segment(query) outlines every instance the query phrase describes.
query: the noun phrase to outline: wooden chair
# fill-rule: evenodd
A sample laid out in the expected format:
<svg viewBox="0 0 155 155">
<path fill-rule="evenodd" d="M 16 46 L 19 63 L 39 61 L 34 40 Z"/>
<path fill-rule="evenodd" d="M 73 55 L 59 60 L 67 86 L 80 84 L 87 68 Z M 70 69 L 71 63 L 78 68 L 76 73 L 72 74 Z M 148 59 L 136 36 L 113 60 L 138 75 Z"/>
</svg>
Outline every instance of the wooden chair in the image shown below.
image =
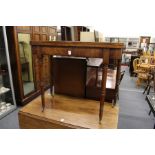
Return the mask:
<svg viewBox="0 0 155 155">
<path fill-rule="evenodd" d="M 146 90 L 147 91 L 147 95 L 149 95 L 151 87 L 152 88 L 154 88 L 155 90 L 154 86 L 155 82 L 154 84 L 155 80 L 155 69 L 153 69 L 150 74 L 149 79 L 148 77 L 148 82 L 144 90 L 143 94 L 145 94 Z"/>
<path fill-rule="evenodd" d="M 137 77 L 137 81 L 136 82 L 138 87 L 142 82 L 143 81 L 148 81 L 150 74 L 145 72 L 145 74 L 143 71 L 142 73 L 138 73 Z"/>
<path fill-rule="evenodd" d="M 133 60 L 133 67 L 134 71 L 133 71 L 135 75 L 135 76 L 139 73 L 145 72 L 137 66 L 140 62 L 141 61 L 140 58 L 137 58 Z"/>
<path fill-rule="evenodd" d="M 137 76 L 137 80 L 136 83 L 138 87 L 140 85 L 142 81 L 144 81 L 148 80 L 149 74 L 144 70 L 138 67 L 139 62 L 140 64 L 141 59 L 139 58 L 137 58 L 133 60 L 133 64 L 134 72 L 135 76 Z"/>
</svg>

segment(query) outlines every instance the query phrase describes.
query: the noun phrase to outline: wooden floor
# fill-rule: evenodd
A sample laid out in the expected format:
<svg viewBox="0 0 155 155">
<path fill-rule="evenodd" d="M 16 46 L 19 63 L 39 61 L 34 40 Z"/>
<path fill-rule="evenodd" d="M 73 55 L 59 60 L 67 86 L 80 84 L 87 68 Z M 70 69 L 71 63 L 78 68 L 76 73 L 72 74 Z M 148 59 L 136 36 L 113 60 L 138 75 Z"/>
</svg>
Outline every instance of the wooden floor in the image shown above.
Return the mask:
<svg viewBox="0 0 155 155">
<path fill-rule="evenodd" d="M 98 117 L 99 109 L 99 102 L 94 100 L 83 99 L 79 99 L 66 96 L 59 95 L 55 95 L 54 101 L 53 103 L 50 95 L 46 93 L 46 107 L 43 113 L 41 110 L 41 101 L 40 97 L 37 98 L 24 107 L 19 111 L 19 122 L 20 128 L 39 128 L 43 129 L 47 128 L 87 128 L 94 129 L 117 128 L 118 120 L 118 116 L 119 110 L 118 106 L 113 107 L 112 108 L 111 103 L 105 103 L 104 110 L 103 118 L 101 124 L 99 124 L 99 115 Z"/>
</svg>

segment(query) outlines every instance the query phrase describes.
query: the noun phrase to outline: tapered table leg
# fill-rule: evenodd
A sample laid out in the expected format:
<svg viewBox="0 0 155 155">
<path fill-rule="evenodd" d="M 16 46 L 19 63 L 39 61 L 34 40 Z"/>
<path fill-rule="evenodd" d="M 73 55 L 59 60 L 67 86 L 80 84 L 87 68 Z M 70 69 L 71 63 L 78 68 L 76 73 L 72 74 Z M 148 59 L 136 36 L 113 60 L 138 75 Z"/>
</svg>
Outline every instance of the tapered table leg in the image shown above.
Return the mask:
<svg viewBox="0 0 155 155">
<path fill-rule="evenodd" d="M 99 123 L 101 124 L 102 119 L 103 115 L 103 111 L 105 98 L 106 92 L 106 84 L 107 76 L 107 72 L 109 61 L 109 49 L 104 49 L 103 52 L 103 59 L 102 72 L 102 76 L 101 91 L 100 103 L 99 116 Z"/>
<path fill-rule="evenodd" d="M 41 96 L 42 104 L 42 113 L 44 111 L 45 107 L 45 98 L 44 91 L 44 87 L 43 84 L 40 88 L 41 92 Z"/>
<path fill-rule="evenodd" d="M 107 72 L 108 66 L 104 66 L 102 72 L 102 86 L 101 95 L 100 102 L 99 117 L 99 123 L 101 124 L 102 119 L 103 115 L 104 101 L 105 100 L 106 86 Z"/>
<path fill-rule="evenodd" d="M 54 104 L 54 96 L 55 92 L 54 87 L 54 61 L 53 56 L 50 56 L 50 91 L 52 98 L 52 104 Z"/>
<path fill-rule="evenodd" d="M 43 74 L 42 75 L 43 71 L 43 55 L 39 55 L 39 59 L 38 57 L 39 61 L 39 84 L 41 95 L 42 110 L 43 113 L 45 106 L 45 100 L 44 91 L 44 87 Z"/>
</svg>

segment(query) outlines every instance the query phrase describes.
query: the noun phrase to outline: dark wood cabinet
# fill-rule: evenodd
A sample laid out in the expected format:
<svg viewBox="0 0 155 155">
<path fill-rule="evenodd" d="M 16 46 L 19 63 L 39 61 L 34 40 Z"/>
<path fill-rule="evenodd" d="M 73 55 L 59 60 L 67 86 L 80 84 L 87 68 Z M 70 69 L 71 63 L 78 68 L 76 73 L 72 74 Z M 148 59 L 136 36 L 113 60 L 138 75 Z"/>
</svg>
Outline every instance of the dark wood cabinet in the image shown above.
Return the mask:
<svg viewBox="0 0 155 155">
<path fill-rule="evenodd" d="M 102 63 L 103 63 L 102 59 L 95 58 L 95 59 L 91 58 L 87 59 L 83 58 L 79 58 L 60 57 L 56 58 L 53 58 L 53 70 L 54 74 L 55 92 L 58 94 L 70 95 L 70 96 L 93 99 L 98 100 L 100 100 L 101 91 L 102 71 Z M 106 92 L 105 101 L 111 102 L 115 103 L 117 98 L 118 91 L 117 86 L 117 79 L 116 81 L 117 76 L 117 72 L 116 68 L 111 68 L 111 66 L 109 66 L 107 74 L 106 88 Z"/>
<path fill-rule="evenodd" d="M 23 105 L 27 103 L 37 96 L 40 92 L 38 85 L 38 58 L 36 52 L 32 53 L 30 42 L 31 41 L 48 41 L 50 35 L 56 36 L 57 32 L 57 27 L 55 26 L 13 26 L 8 26 L 7 28 L 6 26 L 10 54 L 13 79 L 15 89 L 15 93 L 17 104 Z M 44 76 L 47 80 L 46 85 L 48 88 L 49 80 L 49 72 L 48 74 L 49 66 L 49 58 L 45 56 L 44 61 L 44 65 L 46 69 L 44 71 Z M 24 56 L 21 56 L 22 53 L 25 53 L 25 58 L 24 58 L 25 62 L 22 62 L 23 59 L 20 59 Z M 26 69 L 22 64 L 27 64 L 27 65 Z M 29 76 L 29 80 L 27 80 L 28 78 L 28 74 Z"/>
<path fill-rule="evenodd" d="M 64 41 L 71 41 L 72 40 L 71 33 L 71 27 L 65 26 L 61 26 L 61 40 Z"/>
<path fill-rule="evenodd" d="M 55 92 L 58 94 L 63 94 L 72 96 L 77 97 L 85 97 L 85 91 L 86 73 L 86 59 L 82 58 L 72 58 L 56 57 L 58 58 L 53 58 L 53 68 L 54 76 L 55 88 Z"/>
</svg>

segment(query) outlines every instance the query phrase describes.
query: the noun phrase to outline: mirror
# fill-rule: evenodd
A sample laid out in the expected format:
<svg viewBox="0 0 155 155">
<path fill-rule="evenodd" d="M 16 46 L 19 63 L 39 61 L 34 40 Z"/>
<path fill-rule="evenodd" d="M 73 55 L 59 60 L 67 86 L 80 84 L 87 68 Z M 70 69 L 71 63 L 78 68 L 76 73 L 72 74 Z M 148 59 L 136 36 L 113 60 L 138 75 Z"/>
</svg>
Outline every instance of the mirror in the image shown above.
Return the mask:
<svg viewBox="0 0 155 155">
<path fill-rule="evenodd" d="M 35 87 L 34 86 L 34 79 L 33 75 L 32 60 L 32 53 L 30 43 L 31 38 L 30 34 L 18 33 L 18 37 L 19 49 L 20 57 L 21 69 L 23 85 L 24 96 L 30 93 L 30 92 L 34 91 Z"/>
</svg>

